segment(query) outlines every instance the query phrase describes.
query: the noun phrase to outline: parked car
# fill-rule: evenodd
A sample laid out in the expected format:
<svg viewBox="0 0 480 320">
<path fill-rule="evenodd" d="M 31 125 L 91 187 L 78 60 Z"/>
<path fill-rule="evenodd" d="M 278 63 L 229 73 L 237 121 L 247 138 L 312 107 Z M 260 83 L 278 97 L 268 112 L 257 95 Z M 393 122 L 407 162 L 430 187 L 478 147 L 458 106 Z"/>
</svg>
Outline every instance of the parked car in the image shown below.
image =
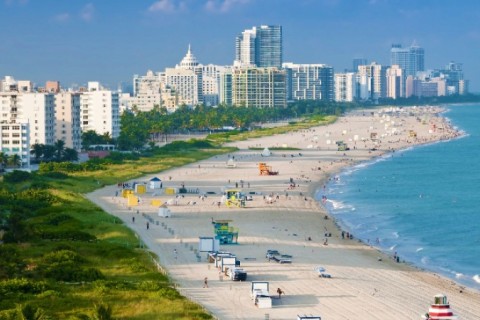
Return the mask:
<svg viewBox="0 0 480 320">
<path fill-rule="evenodd" d="M 280 254 L 278 250 L 267 250 L 266 257 L 268 259 L 270 259 L 274 257 L 275 256 L 281 255 Z"/>
<path fill-rule="evenodd" d="M 227 270 L 227 276 L 230 277 L 231 280 L 236 281 L 246 281 L 247 277 L 247 272 L 243 270 L 245 269 L 239 268 L 232 268 Z"/>
</svg>

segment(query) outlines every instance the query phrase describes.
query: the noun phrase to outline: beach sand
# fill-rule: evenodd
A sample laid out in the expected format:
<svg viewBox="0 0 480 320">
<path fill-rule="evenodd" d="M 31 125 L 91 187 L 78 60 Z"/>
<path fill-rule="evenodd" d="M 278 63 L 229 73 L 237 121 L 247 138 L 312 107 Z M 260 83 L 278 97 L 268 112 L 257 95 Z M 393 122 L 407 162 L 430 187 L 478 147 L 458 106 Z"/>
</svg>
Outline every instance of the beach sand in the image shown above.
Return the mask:
<svg viewBox="0 0 480 320">
<path fill-rule="evenodd" d="M 227 155 L 218 156 L 180 168 L 158 173 L 157 177 L 162 178 L 163 190 L 140 195 L 141 203 L 129 209 L 124 198 L 115 196 L 118 186 L 107 186 L 86 196 L 108 212 L 122 219 L 159 258 L 159 262 L 183 295 L 201 304 L 218 319 L 293 319 L 302 314 L 321 316 L 323 320 L 338 319 L 418 319 L 427 312 L 435 294 L 442 293 L 447 295 L 454 311 L 463 319 L 478 319 L 480 314 L 480 293 L 461 286 L 448 279 L 393 260 L 393 257 L 355 239 L 342 239 L 341 231 L 319 202 L 313 199 L 315 191 L 321 198 L 323 185 L 342 169 L 373 157 L 395 155 L 394 151 L 418 144 L 450 139 L 459 135 L 443 117 L 439 116 L 440 108 L 403 108 L 401 112 L 364 111 L 343 117 L 333 124 L 285 134 L 232 143 L 240 151 Z M 234 282 L 225 277 L 221 279 L 218 269 L 206 260 L 206 253 L 201 253 L 199 262 L 196 253 L 200 236 L 213 236 L 212 219 L 230 219 L 230 225 L 239 229 L 238 245 L 221 245 L 221 249 L 236 254 L 248 276 L 246 282 Z M 272 296 L 279 287 L 286 293 L 281 299 L 275 298 L 271 309 L 259 309 L 250 298 L 250 281 L 268 281 Z M 246 193 L 255 192 L 244 208 L 232 208 L 217 204 L 221 199 L 221 192 L 227 186 L 235 188 L 236 183 Z M 274 249 L 293 256 L 291 264 L 281 264 L 265 259 L 267 249 Z M 178 205 L 168 205 L 173 217 L 163 218 L 157 216 L 158 208 L 149 204 L 153 198 Z M 207 195 L 203 199 L 197 194 L 188 194 L 178 198 L 163 193 L 167 187 L 182 187 Z M 266 162 L 279 175 L 267 176 L 259 175 L 258 162 Z M 283 147 L 302 149 L 294 150 L 272 151 L 272 155 L 266 158 L 261 155 L 263 147 Z M 314 270 L 316 266 L 323 266 L 332 279 L 320 278 Z M 352 150 L 338 152 L 335 142 L 341 140 L 345 141 Z M 235 157 L 236 168 L 226 168 L 227 159 Z M 149 217 L 151 222 L 147 231 L 145 215 Z M 205 276 L 208 278 L 208 288 L 203 288 Z M 152 175 L 135 181 L 149 181 Z M 371 141 L 372 133 L 379 139 Z M 248 147 L 261 148 L 254 151 Z"/>
</svg>

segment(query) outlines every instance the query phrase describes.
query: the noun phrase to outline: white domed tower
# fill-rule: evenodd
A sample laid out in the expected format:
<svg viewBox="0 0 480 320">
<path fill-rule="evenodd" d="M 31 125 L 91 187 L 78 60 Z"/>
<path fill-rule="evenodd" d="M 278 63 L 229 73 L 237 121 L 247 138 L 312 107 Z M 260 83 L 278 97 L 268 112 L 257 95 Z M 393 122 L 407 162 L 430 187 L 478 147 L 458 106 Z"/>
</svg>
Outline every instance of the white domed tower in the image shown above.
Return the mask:
<svg viewBox="0 0 480 320">
<path fill-rule="evenodd" d="M 451 309 L 446 296 L 442 294 L 439 294 L 434 296 L 434 303 L 430 307 L 427 313 L 421 317 L 424 319 L 435 320 L 455 320 L 459 318 L 454 315 L 452 309 Z"/>
<path fill-rule="evenodd" d="M 192 54 L 190 45 L 189 44 L 187 53 L 180 63 L 180 65 L 177 65 L 179 68 L 193 70 L 200 65 L 199 64 L 199 63 L 195 56 Z"/>
</svg>

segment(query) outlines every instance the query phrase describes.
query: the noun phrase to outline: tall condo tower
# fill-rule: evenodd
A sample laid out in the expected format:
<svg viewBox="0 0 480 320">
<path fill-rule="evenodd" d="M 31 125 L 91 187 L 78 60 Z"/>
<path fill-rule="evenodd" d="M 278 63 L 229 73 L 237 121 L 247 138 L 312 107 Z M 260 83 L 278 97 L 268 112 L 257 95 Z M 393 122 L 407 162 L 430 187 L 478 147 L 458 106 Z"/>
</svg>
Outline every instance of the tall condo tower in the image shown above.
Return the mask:
<svg viewBox="0 0 480 320">
<path fill-rule="evenodd" d="M 261 25 L 263 26 L 255 27 L 243 31 L 236 39 L 236 46 L 235 50 L 236 54 L 235 59 L 235 64 L 239 66 L 273 67 L 281 68 L 283 60 L 282 26 Z"/>
<path fill-rule="evenodd" d="M 425 71 L 424 60 L 424 49 L 414 43 L 409 48 L 404 48 L 399 44 L 393 44 L 391 48 L 391 65 L 397 65 L 404 70 L 404 76 L 405 78 L 410 75 L 415 76 L 418 71 Z"/>
</svg>

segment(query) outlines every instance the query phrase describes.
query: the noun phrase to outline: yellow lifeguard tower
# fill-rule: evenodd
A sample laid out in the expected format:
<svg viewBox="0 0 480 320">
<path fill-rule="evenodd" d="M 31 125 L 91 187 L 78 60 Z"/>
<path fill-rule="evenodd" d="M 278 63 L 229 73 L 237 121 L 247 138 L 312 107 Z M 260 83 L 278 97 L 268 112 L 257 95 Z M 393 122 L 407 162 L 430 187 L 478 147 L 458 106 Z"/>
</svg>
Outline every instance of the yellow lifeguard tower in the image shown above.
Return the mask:
<svg viewBox="0 0 480 320">
<path fill-rule="evenodd" d="M 235 206 L 236 207 L 245 207 L 245 199 L 240 189 L 229 189 L 225 191 L 226 201 L 225 199 L 225 204 L 229 207 Z"/>
</svg>

